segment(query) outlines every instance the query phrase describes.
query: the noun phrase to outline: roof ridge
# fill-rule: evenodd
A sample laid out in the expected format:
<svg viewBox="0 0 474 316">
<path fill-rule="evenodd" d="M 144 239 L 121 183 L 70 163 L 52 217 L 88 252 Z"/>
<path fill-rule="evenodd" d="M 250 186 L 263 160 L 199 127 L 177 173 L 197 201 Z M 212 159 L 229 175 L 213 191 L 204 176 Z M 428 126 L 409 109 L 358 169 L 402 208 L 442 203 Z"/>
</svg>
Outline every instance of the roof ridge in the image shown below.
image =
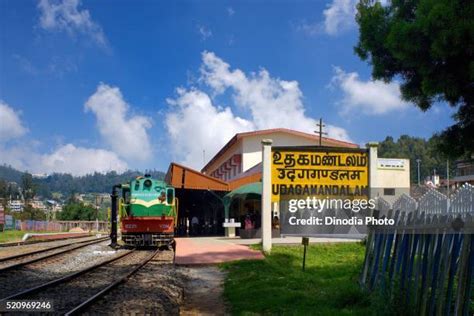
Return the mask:
<svg viewBox="0 0 474 316">
<path fill-rule="evenodd" d="M 275 132 L 281 132 L 308 137 L 319 140 L 320 136 L 300 131 L 287 128 L 273 128 L 271 129 L 266 129 L 237 133 L 213 156 L 203 168 L 201 168 L 201 172 L 204 172 L 209 165 L 213 163 L 223 152 L 234 144 L 234 143 L 243 138 L 255 135 L 265 134 Z M 321 137 L 321 139 L 327 141 L 341 144 L 352 145 L 359 147 L 357 144 L 332 138 L 326 137 Z"/>
</svg>

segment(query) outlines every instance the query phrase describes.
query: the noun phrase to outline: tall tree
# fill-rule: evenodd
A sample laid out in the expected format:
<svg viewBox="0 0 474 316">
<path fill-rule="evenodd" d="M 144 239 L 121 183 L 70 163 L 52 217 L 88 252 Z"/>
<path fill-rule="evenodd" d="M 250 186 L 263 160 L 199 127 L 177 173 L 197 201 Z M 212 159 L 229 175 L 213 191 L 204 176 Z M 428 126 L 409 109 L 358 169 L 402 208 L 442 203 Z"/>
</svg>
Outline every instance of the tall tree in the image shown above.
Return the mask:
<svg viewBox="0 0 474 316">
<path fill-rule="evenodd" d="M 417 184 L 418 172 L 416 160 L 420 158 L 420 176 L 421 180 L 434 174 L 440 175 L 442 178 L 446 178 L 447 172 L 447 158 L 437 150 L 437 145 L 439 141 L 438 137 L 434 136 L 427 140 L 421 138 L 402 135 L 396 142 L 392 137 L 388 136 L 385 140 L 379 143 L 379 156 L 383 158 L 406 158 L 410 159 L 410 179 L 412 184 Z M 455 168 L 451 163 L 449 172 L 453 177 Z"/>
<path fill-rule="evenodd" d="M 1 179 L 0 180 L 0 198 L 2 199 L 6 199 L 8 196 L 8 184 L 5 180 Z"/>
<path fill-rule="evenodd" d="M 359 25 L 359 41 L 355 48 L 355 52 L 361 59 L 369 61 L 372 66 L 372 75 L 374 79 L 379 79 L 389 82 L 396 78 L 402 78 L 401 91 L 404 100 L 415 103 L 418 107 L 425 111 L 438 101 L 446 101 L 458 110 L 454 117 L 456 123 L 440 133 L 439 148 L 452 157 L 474 154 L 474 4 L 473 0 L 392 0 L 385 6 L 373 0 L 362 0 L 358 3 L 356 20 Z"/>
<path fill-rule="evenodd" d="M 22 176 L 21 182 L 22 188 L 22 193 L 26 203 L 24 204 L 28 204 L 29 201 L 35 196 L 36 192 L 36 187 L 33 181 L 33 176 L 29 173 L 24 173 Z"/>
</svg>

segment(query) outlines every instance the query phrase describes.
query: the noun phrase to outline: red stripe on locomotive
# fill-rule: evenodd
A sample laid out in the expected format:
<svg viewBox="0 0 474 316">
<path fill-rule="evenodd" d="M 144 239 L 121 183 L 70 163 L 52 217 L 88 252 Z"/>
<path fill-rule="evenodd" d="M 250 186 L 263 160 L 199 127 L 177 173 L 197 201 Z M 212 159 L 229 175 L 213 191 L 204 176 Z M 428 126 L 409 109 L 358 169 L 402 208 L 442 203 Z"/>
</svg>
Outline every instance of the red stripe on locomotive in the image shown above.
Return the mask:
<svg viewBox="0 0 474 316">
<path fill-rule="evenodd" d="M 160 216 L 158 217 L 126 217 L 122 218 L 121 223 L 122 233 L 174 233 L 174 217 L 170 216 Z"/>
</svg>

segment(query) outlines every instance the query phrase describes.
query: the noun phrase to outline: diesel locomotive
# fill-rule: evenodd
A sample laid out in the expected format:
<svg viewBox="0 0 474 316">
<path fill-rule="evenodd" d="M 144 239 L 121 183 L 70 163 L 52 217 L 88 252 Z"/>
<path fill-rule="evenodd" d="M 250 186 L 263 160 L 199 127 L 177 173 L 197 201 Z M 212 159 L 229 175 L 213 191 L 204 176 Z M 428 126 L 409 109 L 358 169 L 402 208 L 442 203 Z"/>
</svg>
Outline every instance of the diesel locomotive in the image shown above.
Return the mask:
<svg viewBox="0 0 474 316">
<path fill-rule="evenodd" d="M 118 214 L 122 243 L 126 246 L 138 247 L 145 246 L 163 247 L 174 248 L 174 234 L 177 221 L 178 211 L 178 202 L 175 196 L 175 191 L 173 187 L 168 185 L 163 181 L 151 178 L 150 174 L 136 178 L 127 183 L 114 186 L 112 192 L 112 212 L 111 216 L 112 224 L 111 238 L 113 247 L 117 245 L 117 216 Z"/>
</svg>

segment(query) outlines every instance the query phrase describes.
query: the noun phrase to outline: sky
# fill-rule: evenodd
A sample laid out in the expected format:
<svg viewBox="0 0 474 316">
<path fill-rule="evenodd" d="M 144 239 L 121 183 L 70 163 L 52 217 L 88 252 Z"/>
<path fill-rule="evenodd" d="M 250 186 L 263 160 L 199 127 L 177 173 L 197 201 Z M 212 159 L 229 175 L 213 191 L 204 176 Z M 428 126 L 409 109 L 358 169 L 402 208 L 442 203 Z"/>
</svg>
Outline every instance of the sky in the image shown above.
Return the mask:
<svg viewBox="0 0 474 316">
<path fill-rule="evenodd" d="M 44 0 L 34 1 L 1 0 L 0 5 L 0 163 L 35 173 L 68 173 L 80 175 L 96 172 L 154 169 L 166 171 L 171 160 L 199 169 L 237 132 L 283 127 L 312 133 L 320 116 L 324 120 L 329 137 L 353 142 L 362 145 L 370 141 L 382 141 L 387 136 L 399 137 L 404 134 L 426 138 L 452 124 L 453 109 L 443 103 L 436 104 L 426 113 L 400 98 L 399 82 L 386 83 L 372 80 L 370 65 L 355 55 L 353 49 L 359 36 L 355 18 L 355 0 L 279 1 L 178 1 Z"/>
</svg>

